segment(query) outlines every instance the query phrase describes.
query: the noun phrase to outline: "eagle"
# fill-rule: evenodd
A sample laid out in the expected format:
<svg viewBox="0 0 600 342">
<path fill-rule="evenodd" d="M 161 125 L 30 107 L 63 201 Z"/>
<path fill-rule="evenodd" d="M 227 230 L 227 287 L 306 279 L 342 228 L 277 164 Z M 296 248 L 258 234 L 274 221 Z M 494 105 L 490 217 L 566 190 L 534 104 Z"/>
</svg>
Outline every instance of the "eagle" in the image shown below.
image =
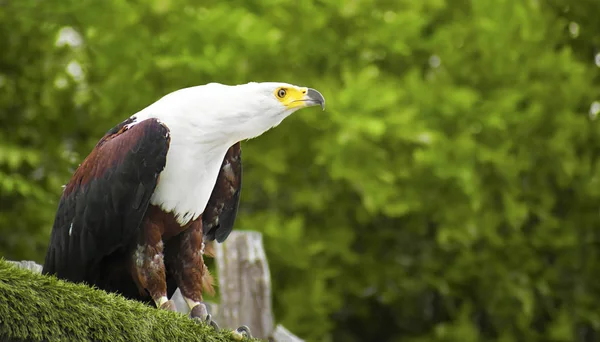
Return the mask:
<svg viewBox="0 0 600 342">
<path fill-rule="evenodd" d="M 190 317 L 210 321 L 203 299 L 203 292 L 214 293 L 213 281 L 202 256 L 209 254 L 205 244 L 225 241 L 232 230 L 239 205 L 242 179 L 241 141 L 254 138 L 278 125 L 287 117 L 301 108 L 319 106 L 324 110 L 325 98 L 315 89 L 277 82 L 252 82 L 247 84 L 231 85 L 212 83 L 180 89 L 166 95 L 107 131 L 76 170 L 64 188 L 57 209 L 42 272 L 67 281 L 83 283 L 167 310 L 176 310 L 171 295 L 179 288 L 189 308 Z"/>
</svg>

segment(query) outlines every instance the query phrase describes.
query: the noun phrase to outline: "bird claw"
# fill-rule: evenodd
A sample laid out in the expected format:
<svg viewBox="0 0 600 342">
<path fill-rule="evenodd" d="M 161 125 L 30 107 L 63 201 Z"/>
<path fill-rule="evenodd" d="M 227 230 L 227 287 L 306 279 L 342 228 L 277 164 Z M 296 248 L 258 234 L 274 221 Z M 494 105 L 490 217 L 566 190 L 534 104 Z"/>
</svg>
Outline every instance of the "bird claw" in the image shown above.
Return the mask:
<svg viewBox="0 0 600 342">
<path fill-rule="evenodd" d="M 206 305 L 202 303 L 198 303 L 198 304 L 194 306 L 190 312 L 190 317 L 195 318 L 199 318 L 203 319 L 206 318 L 209 313 L 208 312 Z"/>
<path fill-rule="evenodd" d="M 217 331 L 221 330 L 220 329 L 217 323 L 213 320 L 211 315 L 208 312 L 205 304 L 201 303 L 192 308 L 190 313 L 190 317 L 195 321 L 202 324 L 205 324 L 212 327 Z M 245 338 L 252 338 L 249 326 L 243 325 L 232 331 L 234 339 L 238 340 L 242 340 Z"/>
<path fill-rule="evenodd" d="M 252 338 L 252 337 L 249 326 L 243 325 L 239 327 L 234 331 L 232 332 L 233 336 L 236 340 L 241 340 L 245 338 Z"/>
<path fill-rule="evenodd" d="M 176 311 L 176 307 L 174 302 L 173 300 L 169 300 L 165 302 L 160 306 L 160 309 L 170 311 Z"/>
<path fill-rule="evenodd" d="M 212 320 L 212 318 L 210 314 L 209 313 L 206 317 L 205 322 L 206 323 L 210 326 L 216 331 L 219 331 L 219 327 L 216 321 Z"/>
<path fill-rule="evenodd" d="M 212 316 L 208 313 L 205 305 L 201 303 L 200 303 L 193 308 L 190 313 L 190 317 L 197 322 L 201 323 L 206 324 L 212 327 L 217 331 L 219 330 L 219 327 L 217 323 L 213 320 L 212 321 Z"/>
<path fill-rule="evenodd" d="M 212 321 L 212 316 L 209 314 L 207 314 L 204 320 L 199 317 L 192 317 L 192 319 L 198 323 L 205 324 L 211 326 L 215 331 L 219 331 L 220 328 L 219 327 L 217 323 L 213 320 Z"/>
</svg>

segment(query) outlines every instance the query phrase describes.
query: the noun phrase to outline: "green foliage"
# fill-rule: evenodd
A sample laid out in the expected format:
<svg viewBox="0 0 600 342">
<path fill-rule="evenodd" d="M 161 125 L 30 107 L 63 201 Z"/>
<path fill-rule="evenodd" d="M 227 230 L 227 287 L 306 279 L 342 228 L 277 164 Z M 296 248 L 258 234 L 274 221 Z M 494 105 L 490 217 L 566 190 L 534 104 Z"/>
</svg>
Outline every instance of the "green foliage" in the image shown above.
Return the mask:
<svg viewBox="0 0 600 342">
<path fill-rule="evenodd" d="M 152 341 L 198 341 L 215 342 L 236 341 L 228 330 L 216 332 L 211 326 L 196 323 L 184 315 L 164 310 L 158 310 L 147 305 L 83 285 L 66 282 L 18 268 L 0 258 L 0 336 L 3 340 L 8 339 L 34 341 Z"/>
<path fill-rule="evenodd" d="M 579 1 L 575 7 L 565 0 L 539 1 L 331 1 L 288 2 L 275 0 L 217 2 L 181 0 L 125 1 L 0 1 L 0 63 L 0 233 L 0 249 L 6 257 L 42 259 L 61 185 L 105 130 L 173 89 L 211 82 L 232 83 L 277 80 L 314 87 L 326 95 L 327 110 L 303 110 L 260 138 L 244 143 L 244 189 L 237 228 L 263 231 L 274 283 L 274 302 L 278 320 L 293 332 L 310 340 L 363 341 L 500 341 L 591 340 L 598 339 L 600 291 L 594 276 L 600 271 L 598 240 L 600 195 L 598 111 L 592 110 L 600 92 L 600 72 L 594 61 L 600 35 L 597 20 L 600 3 L 592 0 Z M 56 45 L 57 34 L 66 27 L 80 33 L 82 45 Z"/>
</svg>

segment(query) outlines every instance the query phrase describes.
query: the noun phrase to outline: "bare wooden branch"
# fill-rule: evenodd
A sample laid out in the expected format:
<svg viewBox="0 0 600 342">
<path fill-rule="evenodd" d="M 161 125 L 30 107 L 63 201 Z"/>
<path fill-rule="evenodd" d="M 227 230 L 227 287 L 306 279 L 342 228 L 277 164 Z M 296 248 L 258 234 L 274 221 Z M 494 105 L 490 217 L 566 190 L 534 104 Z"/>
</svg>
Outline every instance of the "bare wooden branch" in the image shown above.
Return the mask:
<svg viewBox="0 0 600 342">
<path fill-rule="evenodd" d="M 234 329 L 242 325 L 247 325 L 250 329 L 253 337 L 265 339 L 274 331 L 274 321 L 271 300 L 271 293 L 270 274 L 266 257 L 262 242 L 262 236 L 259 232 L 239 231 L 233 231 L 224 244 L 215 244 L 216 260 L 219 282 L 219 288 L 221 300 L 219 305 L 220 317 L 223 321 L 222 325 Z"/>
</svg>

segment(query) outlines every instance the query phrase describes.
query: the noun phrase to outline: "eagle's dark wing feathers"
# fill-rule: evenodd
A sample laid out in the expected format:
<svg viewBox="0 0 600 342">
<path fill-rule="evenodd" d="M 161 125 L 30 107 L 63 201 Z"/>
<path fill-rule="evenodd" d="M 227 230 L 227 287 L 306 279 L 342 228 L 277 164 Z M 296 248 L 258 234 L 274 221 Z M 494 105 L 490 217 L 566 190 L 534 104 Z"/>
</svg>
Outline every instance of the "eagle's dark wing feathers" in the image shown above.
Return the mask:
<svg viewBox="0 0 600 342">
<path fill-rule="evenodd" d="M 99 283 L 98 277 L 106 276 L 99 268 L 106 268 L 103 262 L 111 258 L 111 254 L 131 248 L 157 183 L 158 177 L 166 163 L 166 156 L 170 143 L 169 130 L 156 119 L 148 119 L 126 129 L 130 119 L 109 130 L 79 167 L 65 188 L 59 203 L 43 269 L 43 274 L 54 274 L 61 278 L 77 282 Z"/>
<path fill-rule="evenodd" d="M 224 159 L 214 188 L 202 218 L 204 235 L 207 241 L 217 240 L 217 242 L 224 242 L 232 230 L 237 213 L 240 199 L 242 180 L 242 171 L 241 148 L 239 142 L 229 148 Z"/>
</svg>

